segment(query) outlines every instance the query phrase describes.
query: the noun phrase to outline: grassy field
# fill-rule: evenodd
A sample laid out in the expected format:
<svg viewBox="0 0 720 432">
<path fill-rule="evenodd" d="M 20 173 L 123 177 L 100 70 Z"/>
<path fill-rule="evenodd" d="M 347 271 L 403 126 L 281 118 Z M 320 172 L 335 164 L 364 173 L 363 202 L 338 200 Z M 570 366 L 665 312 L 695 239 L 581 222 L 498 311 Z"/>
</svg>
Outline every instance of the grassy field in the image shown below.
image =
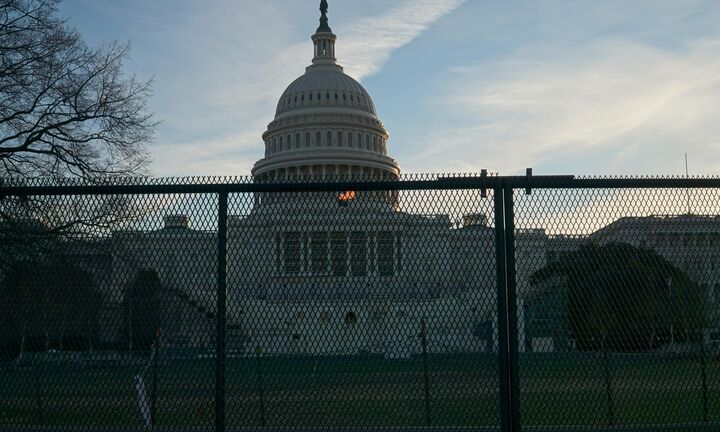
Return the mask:
<svg viewBox="0 0 720 432">
<path fill-rule="evenodd" d="M 263 358 L 259 365 L 255 358 L 227 359 L 227 425 L 233 426 L 312 427 L 406 427 L 426 425 L 427 416 L 435 426 L 494 426 L 499 424 L 499 396 L 496 357 L 488 355 L 455 355 L 429 357 L 429 413 L 426 406 L 422 358 L 407 360 L 385 360 L 379 357 Z M 524 425 L 575 425 L 700 423 L 705 418 L 701 368 L 698 359 L 673 359 L 643 356 L 613 356 L 608 365 L 610 381 L 606 380 L 604 364 L 600 356 L 591 354 L 561 356 L 536 354 L 523 357 L 520 362 L 521 411 Z M 132 381 L 135 375 L 142 374 L 151 395 L 153 371 L 142 366 L 88 370 L 59 368 L 18 368 L 0 364 L 0 425 L 140 426 L 142 422 Z M 157 424 L 162 425 L 210 426 L 214 421 L 214 358 L 159 365 L 158 370 Z M 710 358 L 706 364 L 708 421 L 720 421 L 720 362 Z"/>
</svg>

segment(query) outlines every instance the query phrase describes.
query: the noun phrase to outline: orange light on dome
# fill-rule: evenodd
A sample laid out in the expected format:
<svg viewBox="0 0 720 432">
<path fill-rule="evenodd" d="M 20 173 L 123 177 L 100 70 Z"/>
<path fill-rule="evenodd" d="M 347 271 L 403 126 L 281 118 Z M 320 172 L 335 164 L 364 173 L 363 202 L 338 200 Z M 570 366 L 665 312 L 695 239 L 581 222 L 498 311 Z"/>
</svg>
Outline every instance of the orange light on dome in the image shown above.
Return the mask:
<svg viewBox="0 0 720 432">
<path fill-rule="evenodd" d="M 339 195 L 339 201 L 343 202 L 347 202 L 352 201 L 356 199 L 356 192 L 354 191 L 347 191 Z"/>
</svg>

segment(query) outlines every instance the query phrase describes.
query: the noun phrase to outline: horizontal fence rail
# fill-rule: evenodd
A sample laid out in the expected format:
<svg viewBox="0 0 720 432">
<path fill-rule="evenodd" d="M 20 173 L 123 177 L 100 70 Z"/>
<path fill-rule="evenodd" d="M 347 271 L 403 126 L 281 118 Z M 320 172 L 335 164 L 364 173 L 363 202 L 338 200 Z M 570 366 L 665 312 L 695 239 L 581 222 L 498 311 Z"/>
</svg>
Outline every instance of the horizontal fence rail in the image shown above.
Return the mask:
<svg viewBox="0 0 720 432">
<path fill-rule="evenodd" d="M 484 172 L 478 175 L 439 174 L 406 176 L 398 180 L 343 178 L 290 178 L 270 183 L 249 178 L 105 179 L 91 183 L 69 180 L 0 180 L 0 429 L 35 431 L 92 430 L 384 430 L 573 431 L 718 430 L 720 420 L 720 178 L 585 178 L 570 176 L 499 176 Z"/>
</svg>

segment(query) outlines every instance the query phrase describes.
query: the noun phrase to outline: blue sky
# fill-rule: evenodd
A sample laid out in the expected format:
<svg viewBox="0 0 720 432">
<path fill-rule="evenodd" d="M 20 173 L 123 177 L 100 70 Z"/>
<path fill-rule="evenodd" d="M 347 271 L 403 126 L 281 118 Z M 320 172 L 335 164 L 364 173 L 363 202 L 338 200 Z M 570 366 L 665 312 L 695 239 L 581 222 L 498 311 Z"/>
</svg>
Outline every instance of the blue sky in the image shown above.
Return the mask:
<svg viewBox="0 0 720 432">
<path fill-rule="evenodd" d="M 406 172 L 477 172 L 483 168 L 507 174 L 519 173 L 532 166 L 537 174 L 684 174 L 684 154 L 688 152 L 692 174 L 720 174 L 720 24 L 719 0 L 362 0 L 330 0 L 330 23 L 338 38 L 339 62 L 368 89 L 390 134 L 389 150 Z M 154 176 L 246 175 L 263 152 L 261 134 L 272 119 L 278 97 L 293 79 L 303 73 L 312 56 L 310 36 L 318 25 L 318 0 L 64 0 L 60 11 L 93 44 L 115 39 L 130 42 L 133 49 L 127 70 L 155 80 L 152 106 L 161 124 L 152 147 Z"/>
</svg>

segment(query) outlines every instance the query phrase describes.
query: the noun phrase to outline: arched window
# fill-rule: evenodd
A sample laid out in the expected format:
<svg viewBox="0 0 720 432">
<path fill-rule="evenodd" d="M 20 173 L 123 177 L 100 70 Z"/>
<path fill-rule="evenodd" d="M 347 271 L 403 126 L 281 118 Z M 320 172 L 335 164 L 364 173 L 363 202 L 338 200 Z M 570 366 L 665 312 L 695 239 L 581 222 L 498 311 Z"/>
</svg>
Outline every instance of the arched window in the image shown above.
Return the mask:
<svg viewBox="0 0 720 432">
<path fill-rule="evenodd" d="M 370 150 L 370 136 L 368 135 L 366 135 L 366 141 L 365 139 L 366 143 L 366 150 Z"/>
<path fill-rule="evenodd" d="M 313 95 L 312 91 L 309 95 L 309 100 L 312 101 L 313 99 Z"/>
<path fill-rule="evenodd" d="M 275 138 L 273 138 L 272 151 L 273 154 L 277 152 L 277 139 Z"/>
<path fill-rule="evenodd" d="M 311 143 L 310 144 L 311 139 L 311 135 L 310 132 L 306 132 L 305 139 L 305 147 L 310 147 Z"/>
<path fill-rule="evenodd" d="M 327 132 L 327 141 L 326 145 L 329 147 L 332 146 L 332 132 Z"/>
<path fill-rule="evenodd" d="M 326 94 L 326 99 L 329 100 L 330 100 L 330 94 L 328 91 Z"/>
<path fill-rule="evenodd" d="M 338 140 L 337 142 L 339 147 L 342 147 L 343 145 L 343 136 L 342 132 L 338 132 Z"/>
<path fill-rule="evenodd" d="M 283 139 L 282 135 L 279 139 L 279 151 L 282 152 L 283 150 Z"/>
<path fill-rule="evenodd" d="M 321 132 L 318 131 L 316 134 L 316 147 L 320 147 L 321 145 Z"/>
<path fill-rule="evenodd" d="M 297 103 L 298 99 L 297 95 L 295 95 L 294 98 L 294 103 Z"/>
<path fill-rule="evenodd" d="M 291 144 L 292 138 L 290 134 L 288 134 L 287 137 L 287 149 L 290 150 L 292 149 L 292 145 Z"/>
<path fill-rule="evenodd" d="M 375 136 L 373 136 L 373 150 L 374 152 L 378 152 L 377 139 L 377 137 Z"/>
<path fill-rule="evenodd" d="M 347 96 L 344 92 L 343 94 L 342 97 L 343 95 L 343 100 L 345 101 L 347 100 Z"/>
<path fill-rule="evenodd" d="M 300 148 L 300 135 L 301 134 L 297 133 L 295 139 L 295 148 L 298 149 Z"/>
<path fill-rule="evenodd" d="M 357 144 L 356 144 L 358 149 L 361 149 L 362 147 L 362 137 L 361 133 L 358 133 L 357 136 Z"/>
<path fill-rule="evenodd" d="M 320 314 L 320 321 L 322 324 L 326 324 L 331 321 L 330 313 L 327 311 L 322 311 Z"/>
<path fill-rule="evenodd" d="M 347 136 L 348 142 L 348 147 L 351 148 L 353 147 L 353 136 L 351 132 L 348 132 Z"/>
<path fill-rule="evenodd" d="M 337 92 L 335 94 L 335 100 L 338 100 L 339 98 L 339 96 Z"/>
<path fill-rule="evenodd" d="M 351 311 L 349 311 L 345 316 L 345 324 L 349 326 L 354 326 L 357 322 L 357 316 L 355 312 Z"/>
</svg>

